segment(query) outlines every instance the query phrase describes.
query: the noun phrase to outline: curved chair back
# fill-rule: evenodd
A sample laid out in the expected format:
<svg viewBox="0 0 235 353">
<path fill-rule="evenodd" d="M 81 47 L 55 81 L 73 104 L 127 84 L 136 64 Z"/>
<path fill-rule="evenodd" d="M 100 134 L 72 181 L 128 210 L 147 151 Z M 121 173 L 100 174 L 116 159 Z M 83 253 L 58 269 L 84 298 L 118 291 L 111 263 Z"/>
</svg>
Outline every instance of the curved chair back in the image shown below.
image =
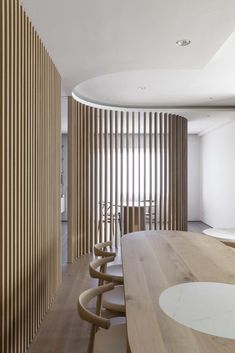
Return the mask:
<svg viewBox="0 0 235 353">
<path fill-rule="evenodd" d="M 102 327 L 100 328 L 108 329 L 110 326 L 110 320 L 102 317 L 99 315 L 95 314 L 88 309 L 87 310 L 87 306 L 91 300 L 98 296 L 103 294 L 104 293 L 113 289 L 114 288 L 114 284 L 113 283 L 109 283 L 98 287 L 89 289 L 80 294 L 78 301 L 78 311 L 81 318 L 91 323 L 97 327 Z"/>
<path fill-rule="evenodd" d="M 89 272 L 91 277 L 99 279 L 100 284 L 104 282 L 111 282 L 117 284 L 123 284 L 123 277 L 121 276 L 114 276 L 107 273 L 105 273 L 107 263 L 114 261 L 114 256 L 109 256 L 111 257 L 107 257 L 99 259 L 92 261 L 89 265 Z"/>
<path fill-rule="evenodd" d="M 112 248 L 112 242 L 110 241 L 108 242 L 98 243 L 94 245 L 94 252 L 95 256 L 105 257 L 116 256 L 116 252 L 114 251 L 108 251 L 107 249 L 108 247 Z"/>
<path fill-rule="evenodd" d="M 100 312 L 100 298 L 102 294 L 114 288 L 114 283 L 109 283 L 104 285 L 94 288 L 89 289 L 83 292 L 79 297 L 77 306 L 78 312 L 81 318 L 86 321 L 90 322 L 92 325 L 88 349 L 88 353 L 93 353 L 95 334 L 98 328 L 108 329 L 111 324 L 110 320 L 105 318 L 101 317 Z M 96 315 L 90 310 L 86 307 L 93 298 L 97 297 L 96 306 Z"/>
</svg>

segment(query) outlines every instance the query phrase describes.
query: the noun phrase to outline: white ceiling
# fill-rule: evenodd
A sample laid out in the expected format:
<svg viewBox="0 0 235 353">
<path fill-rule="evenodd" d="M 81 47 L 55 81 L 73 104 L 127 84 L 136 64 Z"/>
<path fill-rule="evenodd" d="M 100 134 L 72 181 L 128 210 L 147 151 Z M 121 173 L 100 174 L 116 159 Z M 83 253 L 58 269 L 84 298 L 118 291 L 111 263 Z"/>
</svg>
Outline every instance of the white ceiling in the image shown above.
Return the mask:
<svg viewBox="0 0 235 353">
<path fill-rule="evenodd" d="M 23 5 L 45 44 L 60 72 L 65 95 L 70 95 L 74 86 L 78 85 L 77 94 L 85 99 L 101 104 L 148 107 L 165 106 L 235 106 L 235 33 L 235 0 L 229 0 L 121 0 L 117 1 L 107 0 L 92 1 L 88 0 L 22 0 Z M 212 111 L 208 118 L 208 111 L 190 111 L 184 115 L 191 116 L 190 125 L 194 120 L 192 131 L 198 133 L 219 122 L 224 123 L 226 119 L 233 117 L 233 113 L 222 111 Z M 181 48 L 176 46 L 176 40 L 185 38 L 190 39 L 192 43 L 190 46 Z M 138 87 L 147 87 L 139 91 Z"/>
</svg>

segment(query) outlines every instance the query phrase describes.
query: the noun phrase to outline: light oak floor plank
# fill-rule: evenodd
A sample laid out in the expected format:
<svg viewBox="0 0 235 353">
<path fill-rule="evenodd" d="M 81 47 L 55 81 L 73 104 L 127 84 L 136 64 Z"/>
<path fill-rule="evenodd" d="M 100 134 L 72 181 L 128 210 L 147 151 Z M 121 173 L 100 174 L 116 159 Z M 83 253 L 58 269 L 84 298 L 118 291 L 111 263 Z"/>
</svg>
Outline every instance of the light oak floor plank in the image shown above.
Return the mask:
<svg viewBox="0 0 235 353">
<path fill-rule="evenodd" d="M 89 261 L 93 258 L 89 255 L 84 255 L 77 261 L 75 263 L 64 266 L 63 277 L 63 281 L 61 286 L 58 291 L 50 311 L 47 314 L 39 330 L 28 351 L 28 353 L 86 353 L 90 330 L 90 325 L 86 322 L 80 319 L 76 310 L 78 297 L 81 292 L 88 288 L 96 285 L 95 280 L 91 279 L 88 272 L 88 267 Z"/>
</svg>

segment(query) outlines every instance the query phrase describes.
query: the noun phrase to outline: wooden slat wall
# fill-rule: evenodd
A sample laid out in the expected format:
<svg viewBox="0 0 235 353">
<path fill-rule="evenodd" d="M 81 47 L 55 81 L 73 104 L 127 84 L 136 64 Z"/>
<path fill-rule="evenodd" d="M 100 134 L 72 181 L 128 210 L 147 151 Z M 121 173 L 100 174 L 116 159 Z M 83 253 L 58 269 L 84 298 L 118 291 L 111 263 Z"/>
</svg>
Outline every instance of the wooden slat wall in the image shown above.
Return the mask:
<svg viewBox="0 0 235 353">
<path fill-rule="evenodd" d="M 117 246 L 121 236 L 129 231 L 145 229 L 152 229 L 187 230 L 187 120 L 182 117 L 167 113 L 112 111 L 93 108 L 82 105 L 70 97 L 69 102 L 69 229 L 69 261 L 73 261 L 79 256 L 92 251 L 94 243 L 112 240 Z M 74 245 L 79 240 L 84 244 L 90 244 L 80 248 L 79 252 Z M 77 145 L 81 145 L 82 155 L 77 150 Z M 84 219 L 79 228 L 79 219 Z M 80 175 L 84 176 L 81 181 Z"/>
<path fill-rule="evenodd" d="M 60 103 L 61 90 L 60 76 L 41 41 L 28 18 L 17 0 L 2 0 L 0 7 L 0 44 L 1 48 L 0 65 L 1 88 L 0 95 L 0 250 L 0 351 L 4 353 L 22 353 L 26 351 L 52 301 L 57 288 L 61 280 L 60 237 Z"/>
</svg>

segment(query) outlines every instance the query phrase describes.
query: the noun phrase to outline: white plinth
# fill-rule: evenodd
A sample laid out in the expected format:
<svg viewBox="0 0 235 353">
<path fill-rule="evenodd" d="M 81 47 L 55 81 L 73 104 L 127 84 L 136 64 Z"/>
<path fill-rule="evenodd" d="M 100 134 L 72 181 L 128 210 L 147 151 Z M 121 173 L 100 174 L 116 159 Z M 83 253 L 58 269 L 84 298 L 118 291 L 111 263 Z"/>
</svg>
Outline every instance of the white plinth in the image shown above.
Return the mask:
<svg viewBox="0 0 235 353">
<path fill-rule="evenodd" d="M 235 242 L 235 228 L 227 228 L 223 229 L 215 228 L 211 228 L 204 230 L 203 233 L 210 236 L 220 239 L 226 240 L 231 242 Z"/>
</svg>

